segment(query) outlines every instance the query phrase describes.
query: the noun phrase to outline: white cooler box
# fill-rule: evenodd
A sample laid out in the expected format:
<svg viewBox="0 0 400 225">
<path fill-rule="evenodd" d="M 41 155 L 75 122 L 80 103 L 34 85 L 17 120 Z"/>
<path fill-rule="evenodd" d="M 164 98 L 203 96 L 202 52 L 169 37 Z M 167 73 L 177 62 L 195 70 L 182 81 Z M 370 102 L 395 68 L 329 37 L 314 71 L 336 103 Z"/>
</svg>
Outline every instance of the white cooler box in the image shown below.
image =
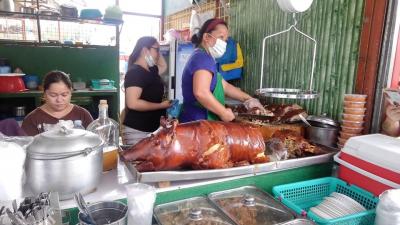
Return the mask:
<svg viewBox="0 0 400 225">
<path fill-rule="evenodd" d="M 347 182 L 358 186 L 372 193 L 377 196 L 387 189 L 400 188 L 400 139 L 380 134 L 372 134 L 370 135 L 364 135 L 350 138 L 339 153 L 335 155 L 334 160 L 340 164 L 339 168 L 338 177 Z"/>
</svg>

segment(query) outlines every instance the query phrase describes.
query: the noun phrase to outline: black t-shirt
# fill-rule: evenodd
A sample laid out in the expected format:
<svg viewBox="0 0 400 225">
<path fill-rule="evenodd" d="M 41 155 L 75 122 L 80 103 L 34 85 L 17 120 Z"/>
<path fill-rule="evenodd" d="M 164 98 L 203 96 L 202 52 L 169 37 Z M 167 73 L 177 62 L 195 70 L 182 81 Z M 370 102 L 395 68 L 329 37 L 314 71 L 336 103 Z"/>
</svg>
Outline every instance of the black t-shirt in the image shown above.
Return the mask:
<svg viewBox="0 0 400 225">
<path fill-rule="evenodd" d="M 150 68 L 150 72 L 138 65 L 133 65 L 131 69 L 126 73 L 124 84 L 125 89 L 132 87 L 138 87 L 142 88 L 140 99 L 155 103 L 161 103 L 163 98 L 164 90 L 164 85 L 161 78 L 158 74 L 158 68 L 155 66 Z M 166 109 L 150 111 L 138 111 L 131 109 L 127 109 L 126 118 L 125 116 L 124 125 L 141 131 L 148 132 L 152 132 L 158 129 L 160 123 L 160 117 L 166 114 Z"/>
</svg>

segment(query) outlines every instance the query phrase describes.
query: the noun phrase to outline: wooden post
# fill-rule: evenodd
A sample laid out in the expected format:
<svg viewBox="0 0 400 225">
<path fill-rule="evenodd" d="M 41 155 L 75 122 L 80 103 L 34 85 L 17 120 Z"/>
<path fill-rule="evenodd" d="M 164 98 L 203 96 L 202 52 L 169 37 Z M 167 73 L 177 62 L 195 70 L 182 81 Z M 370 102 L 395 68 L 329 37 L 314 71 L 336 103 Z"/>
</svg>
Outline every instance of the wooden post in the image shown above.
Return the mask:
<svg viewBox="0 0 400 225">
<path fill-rule="evenodd" d="M 382 41 L 388 2 L 390 0 L 365 0 L 363 21 L 363 25 L 361 33 L 359 58 L 355 88 L 355 92 L 359 94 L 364 94 L 368 95 L 366 116 L 365 120 L 364 133 L 368 133 L 370 129 L 372 121 L 373 107 L 375 99 L 375 92 L 378 73 L 381 48 Z"/>
</svg>

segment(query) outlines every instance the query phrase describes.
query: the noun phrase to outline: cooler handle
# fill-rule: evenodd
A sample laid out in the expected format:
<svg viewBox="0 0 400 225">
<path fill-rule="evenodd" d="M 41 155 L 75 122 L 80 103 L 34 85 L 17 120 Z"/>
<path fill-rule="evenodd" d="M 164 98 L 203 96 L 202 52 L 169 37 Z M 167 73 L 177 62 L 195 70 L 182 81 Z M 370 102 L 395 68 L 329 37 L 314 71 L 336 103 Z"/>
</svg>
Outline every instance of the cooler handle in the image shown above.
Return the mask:
<svg viewBox="0 0 400 225">
<path fill-rule="evenodd" d="M 400 188 L 400 184 L 398 184 L 384 178 L 378 176 L 362 169 L 351 164 L 339 158 L 340 151 L 338 153 L 334 155 L 334 161 L 352 170 L 361 174 L 374 180 L 384 184 L 393 188 L 399 189 Z"/>
</svg>

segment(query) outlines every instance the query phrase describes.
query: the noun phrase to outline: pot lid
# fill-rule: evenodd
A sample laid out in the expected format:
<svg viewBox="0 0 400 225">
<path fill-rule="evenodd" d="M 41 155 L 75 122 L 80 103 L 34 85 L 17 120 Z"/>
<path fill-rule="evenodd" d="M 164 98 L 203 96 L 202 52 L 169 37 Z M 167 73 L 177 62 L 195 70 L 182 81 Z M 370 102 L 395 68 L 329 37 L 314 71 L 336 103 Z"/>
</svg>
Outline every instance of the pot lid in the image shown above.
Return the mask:
<svg viewBox="0 0 400 225">
<path fill-rule="evenodd" d="M 69 129 L 64 127 L 60 127 L 62 128 L 52 130 L 39 134 L 35 136 L 33 142 L 29 145 L 27 149 L 28 153 L 42 153 L 46 154 L 75 153 L 80 152 L 86 149 L 101 146 L 102 142 L 101 138 L 97 135 L 89 131 L 84 130 L 80 129 Z"/>
<path fill-rule="evenodd" d="M 322 123 L 320 124 L 325 124 L 333 126 L 338 127 L 339 125 L 336 121 L 328 117 L 324 116 L 325 115 L 319 116 L 309 115 L 307 118 L 308 121 L 312 121 Z"/>
<path fill-rule="evenodd" d="M 233 225 L 234 223 L 232 222 L 222 214 L 209 203 L 206 198 L 202 197 L 196 197 L 178 201 L 172 202 L 156 206 L 154 210 L 154 214 L 156 219 L 160 225 L 171 224 L 180 224 L 184 225 L 188 224 L 199 225 L 204 224 L 227 225 Z"/>
<path fill-rule="evenodd" d="M 294 214 L 287 208 L 280 203 L 276 201 L 273 197 L 257 188 L 250 186 L 247 186 L 221 192 L 211 193 L 209 197 L 213 203 L 214 203 L 220 208 L 237 224 L 278 224 L 289 221 L 295 218 Z"/>
</svg>

